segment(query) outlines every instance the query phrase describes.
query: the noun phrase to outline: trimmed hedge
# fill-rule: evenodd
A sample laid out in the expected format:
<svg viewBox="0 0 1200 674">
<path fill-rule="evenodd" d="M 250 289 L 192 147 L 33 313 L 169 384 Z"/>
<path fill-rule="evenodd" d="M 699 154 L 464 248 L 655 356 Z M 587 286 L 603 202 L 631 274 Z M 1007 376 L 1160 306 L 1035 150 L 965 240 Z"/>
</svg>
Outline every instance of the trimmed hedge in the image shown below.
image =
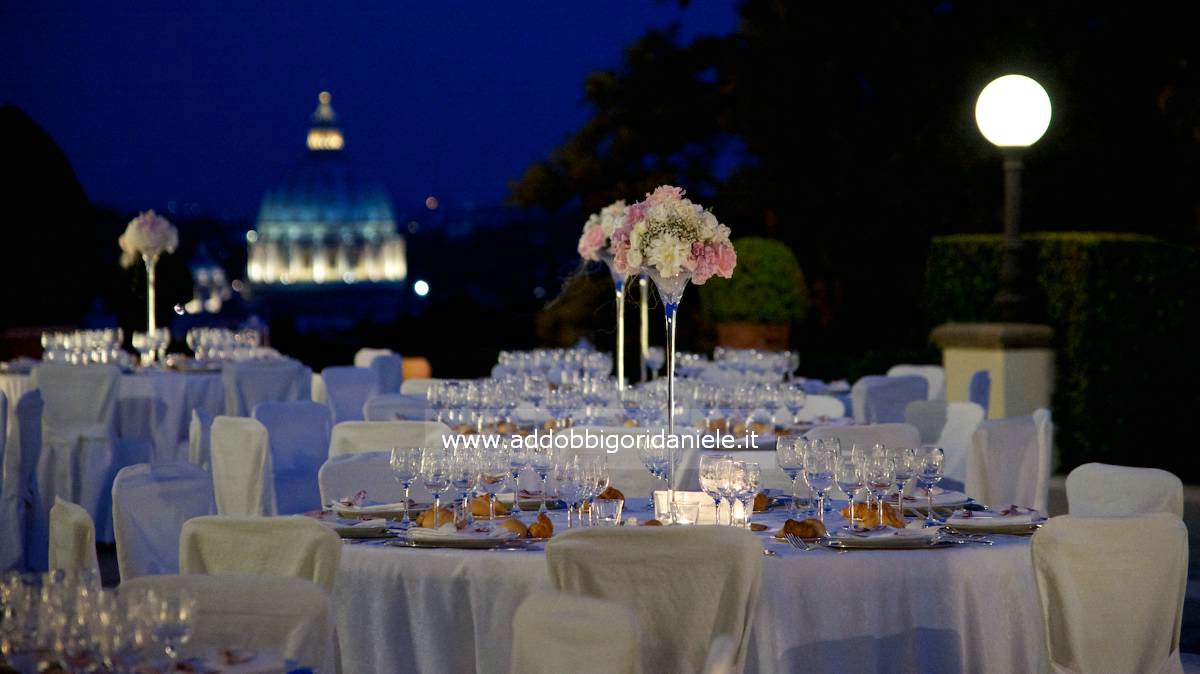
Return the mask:
<svg viewBox="0 0 1200 674">
<path fill-rule="evenodd" d="M 809 306 L 808 289 L 798 261 L 788 246 L 779 240 L 754 237 L 746 237 L 732 241 L 739 259 L 731 279 L 713 277 L 700 287 L 701 304 L 706 318 L 713 322 L 791 323 L 805 319 Z"/>
<path fill-rule="evenodd" d="M 1034 278 L 1043 320 L 1055 328 L 1056 384 L 1052 405 L 1062 472 L 1089 461 L 1159 467 L 1171 470 L 1190 483 L 1200 482 L 1200 469 L 1191 467 L 1195 446 L 1189 424 L 1200 407 L 1200 342 L 1197 338 L 1197 314 L 1200 310 L 1200 250 L 1134 234 L 1065 232 L 1027 234 L 1024 273 Z M 934 326 L 949 321 L 986 321 L 998 283 L 1003 254 L 1002 237 L 995 235 L 959 235 L 934 238 L 927 262 L 927 307 Z"/>
</svg>

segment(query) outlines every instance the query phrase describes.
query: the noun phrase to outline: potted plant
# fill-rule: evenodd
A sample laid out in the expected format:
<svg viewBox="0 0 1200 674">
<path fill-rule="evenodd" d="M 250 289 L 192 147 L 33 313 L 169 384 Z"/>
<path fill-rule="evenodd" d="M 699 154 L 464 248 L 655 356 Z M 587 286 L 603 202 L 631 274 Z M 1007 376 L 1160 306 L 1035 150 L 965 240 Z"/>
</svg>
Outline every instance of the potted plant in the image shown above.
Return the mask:
<svg viewBox="0 0 1200 674">
<path fill-rule="evenodd" d="M 739 348 L 755 348 L 778 351 L 789 349 L 791 323 L 804 319 L 809 306 L 808 290 L 798 261 L 786 244 L 774 239 L 747 237 L 732 242 L 738 252 L 738 265 L 730 280 L 715 278 L 701 288 L 701 301 L 706 318 L 717 325 L 718 345 Z"/>
</svg>

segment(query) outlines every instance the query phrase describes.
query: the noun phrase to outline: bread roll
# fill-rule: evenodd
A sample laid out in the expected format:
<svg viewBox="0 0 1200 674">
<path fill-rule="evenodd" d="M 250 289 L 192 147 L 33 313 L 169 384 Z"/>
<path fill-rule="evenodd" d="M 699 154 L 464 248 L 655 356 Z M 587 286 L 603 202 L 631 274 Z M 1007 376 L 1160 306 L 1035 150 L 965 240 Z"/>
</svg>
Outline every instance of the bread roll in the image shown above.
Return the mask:
<svg viewBox="0 0 1200 674">
<path fill-rule="evenodd" d="M 874 505 L 869 506 L 865 503 L 854 503 L 854 517 L 864 528 L 874 528 L 880 526 L 880 520 L 878 506 Z M 883 524 L 893 528 L 903 528 L 907 525 L 899 515 L 897 510 L 889 504 L 885 503 L 883 507 L 884 509 Z M 850 509 L 848 505 L 841 510 L 841 514 L 849 520 L 850 514 Z"/>
<path fill-rule="evenodd" d="M 753 505 L 753 512 L 763 512 L 767 511 L 770 504 L 770 499 L 766 494 L 762 493 L 755 494 Z"/>
<path fill-rule="evenodd" d="M 625 500 L 625 496 L 621 491 L 610 485 L 596 497 L 597 499 L 620 500 Z"/>
<path fill-rule="evenodd" d="M 648 521 L 642 522 L 640 526 L 663 526 L 659 520 L 655 519 L 649 519 Z"/>
<path fill-rule="evenodd" d="M 528 527 L 528 534 L 530 538 L 534 538 L 543 539 L 552 537 L 554 532 L 553 522 L 543 513 L 538 515 L 537 520 Z"/>
<path fill-rule="evenodd" d="M 495 497 L 484 496 L 480 496 L 471 499 L 471 509 L 472 515 L 478 518 L 486 518 L 490 516 L 489 499 Z M 498 517 L 508 515 L 509 509 L 507 505 L 497 501 L 495 504 L 495 512 Z"/>
<path fill-rule="evenodd" d="M 817 519 L 809 518 L 801 521 L 797 521 L 793 519 L 787 519 L 780 531 L 776 535 L 777 538 L 783 538 L 788 534 L 803 538 L 816 538 L 826 536 L 827 532 L 823 524 Z"/>
<path fill-rule="evenodd" d="M 416 517 L 416 526 L 424 528 L 435 528 L 450 523 L 455 523 L 455 514 L 452 508 L 442 508 L 437 512 L 435 525 L 435 508 L 429 508 Z"/>
<path fill-rule="evenodd" d="M 510 517 L 503 520 L 500 525 L 500 529 L 505 529 L 511 531 L 516 534 L 518 538 L 526 538 L 528 535 L 528 528 L 518 519 L 514 517 Z"/>
</svg>

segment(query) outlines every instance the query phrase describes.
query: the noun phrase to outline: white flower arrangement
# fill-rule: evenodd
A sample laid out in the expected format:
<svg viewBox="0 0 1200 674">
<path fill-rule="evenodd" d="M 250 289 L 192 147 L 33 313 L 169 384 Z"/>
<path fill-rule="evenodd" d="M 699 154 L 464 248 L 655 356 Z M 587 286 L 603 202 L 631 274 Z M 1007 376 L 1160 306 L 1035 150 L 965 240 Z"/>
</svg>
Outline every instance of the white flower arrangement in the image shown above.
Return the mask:
<svg viewBox="0 0 1200 674">
<path fill-rule="evenodd" d="M 168 220 L 151 210 L 141 213 L 130 221 L 125 231 L 117 240 L 122 251 L 121 264 L 125 267 L 132 267 L 143 255 L 153 257 L 166 252 L 174 252 L 178 245 L 178 231 Z"/>
</svg>

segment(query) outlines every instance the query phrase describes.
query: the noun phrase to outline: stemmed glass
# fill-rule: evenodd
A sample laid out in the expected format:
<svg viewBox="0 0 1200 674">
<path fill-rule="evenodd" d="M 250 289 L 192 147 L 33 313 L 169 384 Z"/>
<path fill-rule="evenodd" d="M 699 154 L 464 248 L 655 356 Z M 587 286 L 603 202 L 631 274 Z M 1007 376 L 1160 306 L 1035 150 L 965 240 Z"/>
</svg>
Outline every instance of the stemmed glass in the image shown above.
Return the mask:
<svg viewBox="0 0 1200 674">
<path fill-rule="evenodd" d="M 905 521 L 905 511 L 904 490 L 907 482 L 913 478 L 916 464 L 916 451 L 911 448 L 892 448 L 888 452 L 895 465 L 895 479 L 898 489 L 898 495 L 897 500 L 900 520 Z"/>
<path fill-rule="evenodd" d="M 792 484 L 791 499 L 788 510 L 790 516 L 797 511 L 797 481 L 803 471 L 806 442 L 802 437 L 792 435 L 778 438 L 776 444 L 776 462 L 779 468 L 785 472 Z"/>
<path fill-rule="evenodd" d="M 435 448 L 425 448 L 422 453 L 420 473 L 422 477 L 424 486 L 433 493 L 435 499 L 433 528 L 437 528 L 439 524 L 441 495 L 451 487 L 451 467 L 449 458 L 443 450 Z"/>
<path fill-rule="evenodd" d="M 866 463 L 866 486 L 869 492 L 876 502 L 879 510 L 879 526 L 884 527 L 884 503 L 888 492 L 894 482 L 896 467 L 895 461 L 884 451 L 878 451 L 873 454 Z"/>
<path fill-rule="evenodd" d="M 810 488 L 817 495 L 817 515 L 823 525 L 825 520 L 825 508 L 826 492 L 834 484 L 834 474 L 837 455 L 827 444 L 821 441 L 811 441 L 804 457 L 804 477 Z"/>
<path fill-rule="evenodd" d="M 527 376 L 523 382 L 523 399 L 530 403 L 535 408 L 539 408 L 543 399 L 548 394 L 548 385 L 546 379 L 540 376 Z"/>
<path fill-rule="evenodd" d="M 657 479 L 667 479 L 665 475 L 669 461 L 666 447 L 654 441 L 653 437 L 649 436 L 639 439 L 638 446 L 639 457 L 646 469 Z M 648 510 L 655 511 L 654 494 L 655 490 L 652 488 L 649 498 L 649 505 Z"/>
<path fill-rule="evenodd" d="M 450 455 L 450 472 L 451 484 L 457 493 L 463 510 L 463 521 L 470 523 L 473 519 L 470 496 L 477 474 L 477 469 L 474 450 L 466 448 L 459 448 Z"/>
<path fill-rule="evenodd" d="M 646 365 L 650 372 L 652 379 L 657 379 L 659 370 L 662 366 L 665 360 L 665 350 L 661 347 L 648 347 L 646 353 Z"/>
<path fill-rule="evenodd" d="M 478 483 L 480 487 L 489 497 L 489 520 L 496 520 L 495 502 L 497 494 L 503 490 L 505 482 L 510 472 L 509 456 L 506 448 L 499 451 L 491 450 L 485 451 L 480 458 L 478 472 Z"/>
<path fill-rule="evenodd" d="M 555 466 L 554 474 L 559 497 L 566 505 L 567 513 L 567 528 L 572 528 L 572 511 L 576 509 L 581 492 L 581 469 L 576 458 L 569 460 L 564 460 Z M 583 514 L 580 512 L 580 522 Z"/>
<path fill-rule="evenodd" d="M 411 528 L 412 521 L 410 517 L 410 490 L 420 471 L 423 455 L 423 449 L 416 447 L 397 447 L 391 449 L 390 464 L 394 477 L 404 490 L 404 516 L 400 526 L 404 529 Z"/>
<path fill-rule="evenodd" d="M 944 476 L 944 451 L 940 448 L 928 446 L 924 446 L 917 450 L 916 461 L 916 476 L 919 483 L 927 490 L 927 513 L 924 527 L 931 527 L 940 526 L 941 522 L 934 513 L 933 499 L 934 497 L 932 489 Z"/>
<path fill-rule="evenodd" d="M 152 635 L 155 642 L 159 643 L 171 662 L 170 671 L 176 671 L 176 665 L 179 655 L 179 649 L 191 639 L 195 625 L 196 602 L 190 592 L 180 587 L 164 596 L 159 596 L 151 608 L 154 612 L 154 624 Z"/>
<path fill-rule="evenodd" d="M 588 523 L 592 524 L 594 520 L 594 500 L 607 489 L 610 483 L 610 475 L 608 470 L 607 459 L 606 455 L 595 455 L 587 458 L 584 465 L 585 475 L 585 492 L 583 498 L 584 502 L 588 504 Z"/>
<path fill-rule="evenodd" d="M 542 499 L 538 514 L 548 513 L 547 500 L 547 482 L 554 465 L 554 454 L 551 447 L 543 447 L 539 445 L 530 449 L 530 465 L 541 481 L 541 493 Z"/>
<path fill-rule="evenodd" d="M 854 499 L 856 492 L 864 486 L 863 465 L 854 451 L 844 454 L 838 458 L 835 477 L 838 487 L 848 496 L 848 517 L 851 529 L 855 526 L 856 520 L 854 507 Z"/>
<path fill-rule="evenodd" d="M 699 466 L 699 479 L 702 490 L 714 500 L 718 515 L 723 496 L 721 488 L 722 482 L 721 470 L 726 469 L 725 463 L 732 461 L 732 456 L 728 454 L 714 455 L 705 454 L 700 457 Z"/>
<path fill-rule="evenodd" d="M 751 523 L 754 501 L 759 489 L 761 478 L 761 473 L 759 464 L 755 462 L 740 462 L 735 462 L 735 469 L 738 478 L 735 485 L 737 492 L 736 497 L 742 502 L 744 509 L 743 527 L 749 528 Z"/>
<path fill-rule="evenodd" d="M 522 512 L 520 505 L 520 487 L 519 483 L 521 472 L 530 467 L 530 457 L 523 442 L 513 442 L 508 449 L 508 459 L 509 473 L 512 477 L 514 498 L 511 513 L 515 516 L 519 516 Z"/>
</svg>

